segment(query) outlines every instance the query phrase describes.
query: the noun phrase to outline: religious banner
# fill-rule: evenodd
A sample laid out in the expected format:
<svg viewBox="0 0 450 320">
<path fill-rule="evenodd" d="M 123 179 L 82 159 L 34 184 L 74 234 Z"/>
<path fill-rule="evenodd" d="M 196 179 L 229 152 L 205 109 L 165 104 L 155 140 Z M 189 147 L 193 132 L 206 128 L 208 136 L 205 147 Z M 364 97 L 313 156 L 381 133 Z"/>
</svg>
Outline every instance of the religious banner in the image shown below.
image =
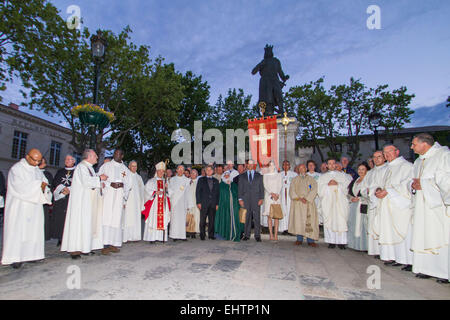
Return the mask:
<svg viewBox="0 0 450 320">
<path fill-rule="evenodd" d="M 266 167 L 271 160 L 274 161 L 276 168 L 279 169 L 279 159 L 278 132 L 276 116 L 270 116 L 256 119 L 248 119 L 249 139 L 250 148 L 252 159 L 256 159 L 260 167 Z"/>
</svg>

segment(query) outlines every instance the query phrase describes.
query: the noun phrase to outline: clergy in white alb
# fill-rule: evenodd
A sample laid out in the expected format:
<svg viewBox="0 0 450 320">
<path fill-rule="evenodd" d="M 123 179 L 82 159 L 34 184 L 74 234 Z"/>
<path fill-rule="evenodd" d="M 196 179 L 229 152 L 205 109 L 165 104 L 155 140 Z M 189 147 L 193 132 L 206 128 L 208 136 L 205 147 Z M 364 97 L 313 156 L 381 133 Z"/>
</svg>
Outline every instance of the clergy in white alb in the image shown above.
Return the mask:
<svg viewBox="0 0 450 320">
<path fill-rule="evenodd" d="M 166 170 L 164 162 L 161 162 L 156 165 L 156 171 L 155 176 L 146 183 L 145 187 L 146 195 L 150 198 L 145 204 L 145 209 L 142 213 L 145 218 L 145 222 L 143 240 L 151 242 L 159 241 L 163 242 L 168 240 L 168 225 L 170 221 L 170 211 L 171 209 L 169 193 L 167 189 L 167 180 L 164 176 Z"/>
<path fill-rule="evenodd" d="M 101 166 L 99 170 L 99 174 L 104 174 L 109 177 L 105 182 L 105 186 L 102 190 L 103 194 L 103 244 L 112 252 L 117 252 L 120 250 L 116 247 L 121 247 L 123 239 L 124 213 L 124 207 L 128 197 L 131 184 L 131 173 L 122 161 L 123 157 L 123 151 L 119 149 L 114 151 L 113 160 Z"/>
<path fill-rule="evenodd" d="M 190 180 L 184 176 L 184 165 L 178 165 L 175 176 L 171 178 L 168 188 L 169 190 L 171 205 L 171 215 L 169 233 L 169 237 L 175 241 L 178 240 L 186 240 L 186 216 L 188 209 L 194 205 L 190 196 L 189 189 Z"/>
<path fill-rule="evenodd" d="M 130 177 L 130 189 L 127 202 L 126 201 L 123 235 L 123 242 L 132 241 L 139 241 L 142 239 L 141 220 L 142 214 L 140 213 L 144 210 L 145 198 L 145 186 L 143 182 L 142 178 L 137 172 L 138 167 L 136 161 L 132 161 L 129 163 Z"/>
<path fill-rule="evenodd" d="M 325 242 L 329 244 L 329 248 L 334 248 L 336 244 L 342 249 L 344 249 L 347 242 L 347 234 L 348 228 L 347 223 L 349 211 L 349 205 L 347 196 L 348 192 L 348 186 L 351 181 L 351 176 L 341 172 L 336 171 L 336 161 L 330 158 L 327 162 L 328 171 L 320 176 L 318 180 L 318 191 L 321 203 L 321 207 L 323 211 L 324 227 Z"/>
<path fill-rule="evenodd" d="M 380 252 L 378 240 L 378 236 L 374 233 L 373 224 L 374 218 L 376 214 L 376 211 L 380 201 L 375 194 L 376 190 L 384 185 L 384 176 L 388 167 L 384 157 L 383 152 L 379 150 L 374 153 L 372 158 L 375 165 L 367 174 L 362 183 L 361 192 L 362 196 L 366 197 L 369 201 L 368 210 L 368 224 L 367 228 L 368 232 L 368 254 L 371 255 L 379 256 Z"/>
<path fill-rule="evenodd" d="M 290 214 L 291 198 L 289 195 L 289 189 L 292 181 L 297 175 L 296 173 L 290 170 L 290 162 L 286 159 L 283 163 L 283 169 L 280 174 L 282 179 L 281 200 L 281 205 L 284 217 L 279 222 L 279 226 L 278 231 L 283 232 L 288 231 L 290 218 L 289 219 Z"/>
<path fill-rule="evenodd" d="M 42 154 L 36 149 L 32 149 L 25 157 L 11 167 L 8 174 L 6 199 L 4 213 L 3 247 L 2 264 L 6 265 L 13 264 L 13 267 L 20 267 L 21 263 L 27 261 L 40 260 L 45 258 L 44 247 L 44 204 L 51 204 L 52 195 L 48 186 L 48 182 L 44 175 L 38 166 L 42 158 Z"/>
<path fill-rule="evenodd" d="M 83 160 L 75 169 L 73 174 L 70 194 L 64 228 L 61 247 L 61 251 L 69 252 L 74 259 L 78 258 L 81 253 L 87 254 L 94 250 L 103 249 L 102 228 L 102 204 L 100 191 L 101 187 L 101 182 L 107 179 L 106 175 L 97 175 L 93 167 L 97 162 L 97 156 L 94 151 L 89 149 L 83 152 Z"/>
<path fill-rule="evenodd" d="M 441 146 L 438 142 L 434 142 L 433 136 L 426 134 L 419 134 L 413 139 L 411 147 L 419 156 L 414 163 L 412 188 L 414 208 L 413 221 L 413 230 L 411 250 L 413 251 L 413 272 L 447 280 L 449 279 L 448 252 L 450 228 L 449 203 L 444 200 L 449 198 L 450 190 L 450 152 L 448 147 Z"/>
<path fill-rule="evenodd" d="M 410 190 L 410 186 L 413 176 L 413 165 L 402 157 L 397 147 L 393 145 L 388 145 L 383 148 L 383 153 L 385 158 L 388 162 L 388 166 L 381 188 L 376 191 L 376 197 L 380 199 L 373 222 L 373 229 L 375 234 L 378 238 L 380 247 L 380 259 L 386 261 L 385 264 L 397 266 L 403 264 L 408 269 L 412 264 L 411 240 L 412 230 L 411 221 L 412 223 L 412 198 Z"/>
<path fill-rule="evenodd" d="M 199 226 L 200 222 L 200 211 L 197 206 L 196 203 L 196 191 L 198 179 L 198 172 L 196 169 L 192 169 L 191 172 L 190 177 L 191 181 L 189 185 L 189 189 L 188 193 L 190 194 L 191 200 L 188 202 L 189 204 L 188 212 L 194 216 L 195 228 L 195 233 L 191 235 L 192 238 L 196 238 L 195 234 L 200 232 Z"/>
</svg>

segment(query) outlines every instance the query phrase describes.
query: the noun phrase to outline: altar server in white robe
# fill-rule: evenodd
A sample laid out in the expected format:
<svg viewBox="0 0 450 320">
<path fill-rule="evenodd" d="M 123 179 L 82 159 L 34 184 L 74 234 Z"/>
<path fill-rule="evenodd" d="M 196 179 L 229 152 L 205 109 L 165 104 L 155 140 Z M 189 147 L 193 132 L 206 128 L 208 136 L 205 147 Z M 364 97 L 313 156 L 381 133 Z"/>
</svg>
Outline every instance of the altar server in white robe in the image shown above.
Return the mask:
<svg viewBox="0 0 450 320">
<path fill-rule="evenodd" d="M 320 176 L 318 182 L 318 190 L 323 214 L 325 242 L 329 244 L 328 248 L 335 248 L 337 244 L 340 249 L 345 249 L 345 245 L 347 244 L 347 234 L 348 228 L 347 223 L 349 211 L 349 205 L 347 196 L 348 192 L 348 186 L 352 181 L 351 176 L 344 173 L 336 171 L 336 159 L 328 159 L 327 162 L 328 171 Z"/>
<path fill-rule="evenodd" d="M 412 267 L 411 237 L 412 233 L 412 196 L 410 190 L 410 186 L 413 176 L 413 165 L 402 157 L 397 147 L 393 145 L 388 145 L 383 148 L 383 153 L 385 158 L 388 162 L 388 167 L 385 174 L 383 184 L 376 192 L 376 197 L 380 199 L 374 219 L 373 229 L 379 241 L 380 249 L 380 256 L 381 260 L 385 261 L 385 265 L 399 266 L 404 265 L 402 269 L 407 271 L 411 271 Z"/>
<path fill-rule="evenodd" d="M 186 240 L 186 215 L 189 207 L 194 205 L 190 196 L 189 189 L 190 180 L 184 176 L 184 165 L 178 165 L 176 172 L 176 176 L 172 177 L 168 186 L 171 204 L 171 215 L 169 233 L 169 237 L 175 241 L 180 240 Z"/>
<path fill-rule="evenodd" d="M 170 221 L 170 212 L 171 208 L 169 191 L 167 187 L 167 183 L 168 177 L 165 177 L 166 167 L 164 162 L 161 162 L 156 165 L 156 171 L 155 176 L 146 183 L 145 187 L 146 195 L 150 198 L 145 204 L 145 208 L 142 213 L 145 218 L 145 222 L 143 240 L 153 243 L 157 241 L 163 242 L 168 240 L 168 225 Z"/>
<path fill-rule="evenodd" d="M 414 207 L 412 244 L 411 248 L 413 252 L 413 271 L 420 278 L 437 277 L 439 282 L 448 283 L 449 275 L 449 258 L 448 254 L 450 227 L 450 212 L 449 208 L 450 188 L 450 152 L 448 147 L 443 147 L 428 134 L 422 133 L 414 137 L 411 148 L 419 155 L 414 164 L 414 168 L 412 188 Z"/>
<path fill-rule="evenodd" d="M 289 195 L 289 191 L 290 185 L 292 181 L 297 175 L 296 173 L 290 170 L 290 162 L 286 159 L 283 163 L 283 169 L 280 174 L 282 179 L 281 200 L 281 205 L 284 217 L 279 221 L 279 225 L 278 232 L 287 232 L 289 228 L 289 219 L 290 211 L 291 199 Z"/>
<path fill-rule="evenodd" d="M 316 166 L 317 168 L 315 161 L 311 160 L 308 160 L 306 164 L 307 170 L 307 175 L 311 176 L 317 182 L 319 181 L 318 180 L 321 175 L 322 174 L 316 171 Z M 319 220 L 319 225 L 323 225 L 323 216 L 320 201 L 319 195 L 317 194 L 315 201 L 316 208 Z"/>
<path fill-rule="evenodd" d="M 380 201 L 375 194 L 376 190 L 384 185 L 384 176 L 388 167 L 382 151 L 378 149 L 373 155 L 372 159 L 375 165 L 373 169 L 368 172 L 363 182 L 361 190 L 361 194 L 369 199 L 368 216 L 368 254 L 379 258 L 380 252 L 378 240 L 378 236 L 374 233 L 373 228 L 373 223 L 376 212 L 378 206 Z"/>
<path fill-rule="evenodd" d="M 123 235 L 123 242 L 132 241 L 139 241 L 142 239 L 141 220 L 142 214 L 140 213 L 144 210 L 145 198 L 145 186 L 143 182 L 142 178 L 137 172 L 138 166 L 136 161 L 132 161 L 129 163 L 130 177 L 130 189 L 128 199 L 126 203 L 125 209 L 125 213 Z"/>
<path fill-rule="evenodd" d="M 102 226 L 102 203 L 100 191 L 101 187 L 101 182 L 106 180 L 107 176 L 103 174 L 98 176 L 93 167 L 97 162 L 98 158 L 94 150 L 89 149 L 84 151 L 82 157 L 83 161 L 75 168 L 73 175 L 70 194 L 65 222 L 61 247 L 61 251 L 65 251 L 70 253 L 72 259 L 80 258 L 81 254 L 87 254 L 94 250 L 103 249 Z"/>
<path fill-rule="evenodd" d="M 11 167 L 8 174 L 6 200 L 4 214 L 3 249 L 2 264 L 7 265 L 12 265 L 13 269 L 21 267 L 22 263 L 28 261 L 40 260 L 45 258 L 44 247 L 44 204 L 51 204 L 52 195 L 48 185 L 48 181 L 38 166 L 42 159 L 42 155 L 40 151 L 36 149 L 32 149 L 25 157 Z"/>
<path fill-rule="evenodd" d="M 118 149 L 114 151 L 113 160 L 103 165 L 99 170 L 99 174 L 104 174 L 108 176 L 108 178 L 105 182 L 105 186 L 102 190 L 103 194 L 103 243 L 106 249 L 115 253 L 121 250 L 117 247 L 121 247 L 123 239 L 124 213 L 124 209 L 129 193 L 131 186 L 131 173 L 122 161 L 124 155 L 122 150 Z"/>
</svg>

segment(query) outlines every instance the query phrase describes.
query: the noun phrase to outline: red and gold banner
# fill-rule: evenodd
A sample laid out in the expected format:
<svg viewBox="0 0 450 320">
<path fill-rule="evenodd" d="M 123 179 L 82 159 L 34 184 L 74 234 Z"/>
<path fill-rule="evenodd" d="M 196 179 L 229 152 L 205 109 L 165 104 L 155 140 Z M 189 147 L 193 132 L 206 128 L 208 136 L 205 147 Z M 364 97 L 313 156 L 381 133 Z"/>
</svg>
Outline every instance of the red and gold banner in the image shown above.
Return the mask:
<svg viewBox="0 0 450 320">
<path fill-rule="evenodd" d="M 249 138 L 250 148 L 252 159 L 256 159 L 260 167 L 266 166 L 272 159 L 278 169 L 279 167 L 279 158 L 278 154 L 279 150 L 278 145 L 278 132 L 276 115 L 267 117 L 254 119 L 248 119 Z"/>
</svg>

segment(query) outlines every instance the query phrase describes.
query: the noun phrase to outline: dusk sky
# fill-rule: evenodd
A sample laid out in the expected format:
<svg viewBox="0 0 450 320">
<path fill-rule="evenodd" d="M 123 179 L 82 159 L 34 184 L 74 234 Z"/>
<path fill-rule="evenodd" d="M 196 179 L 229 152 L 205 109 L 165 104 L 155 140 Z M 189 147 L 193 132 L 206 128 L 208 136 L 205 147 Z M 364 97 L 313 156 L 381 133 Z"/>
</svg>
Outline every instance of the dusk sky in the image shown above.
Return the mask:
<svg viewBox="0 0 450 320">
<path fill-rule="evenodd" d="M 443 103 L 450 93 L 450 0 L 397 0 L 393 1 L 337 0 L 333 1 L 307 0 L 229 0 L 225 1 L 209 0 L 95 0 L 54 0 L 53 4 L 59 7 L 61 16 L 66 19 L 71 15 L 65 11 L 71 5 L 79 5 L 84 27 L 88 27 L 92 34 L 97 29 L 109 29 L 118 33 L 128 24 L 133 31 L 132 42 L 151 46 L 151 57 L 163 56 L 167 62 L 173 62 L 177 70 L 183 72 L 191 70 L 208 82 L 211 87 L 211 105 L 216 102 L 219 94 L 226 95 L 228 88 L 243 88 L 245 93 L 253 95 L 252 104 L 257 102 L 259 76 L 252 76 L 250 70 L 262 59 L 265 43 L 274 44 L 274 53 L 281 61 L 285 73 L 291 75 L 286 87 L 304 84 L 325 75 L 325 85 L 348 83 L 350 77 L 360 78 L 369 88 L 382 84 L 388 84 L 391 90 L 404 86 L 417 97 L 411 103 L 411 108 L 430 107 Z M 366 23 L 370 15 L 366 11 L 369 5 L 378 5 L 381 10 L 381 30 L 369 30 Z M 3 104 L 22 102 L 22 97 L 18 93 L 19 82 L 14 82 L 3 95 Z M 443 117 L 442 112 L 433 124 L 449 124 L 449 108 L 439 108 L 448 113 Z"/>
</svg>

